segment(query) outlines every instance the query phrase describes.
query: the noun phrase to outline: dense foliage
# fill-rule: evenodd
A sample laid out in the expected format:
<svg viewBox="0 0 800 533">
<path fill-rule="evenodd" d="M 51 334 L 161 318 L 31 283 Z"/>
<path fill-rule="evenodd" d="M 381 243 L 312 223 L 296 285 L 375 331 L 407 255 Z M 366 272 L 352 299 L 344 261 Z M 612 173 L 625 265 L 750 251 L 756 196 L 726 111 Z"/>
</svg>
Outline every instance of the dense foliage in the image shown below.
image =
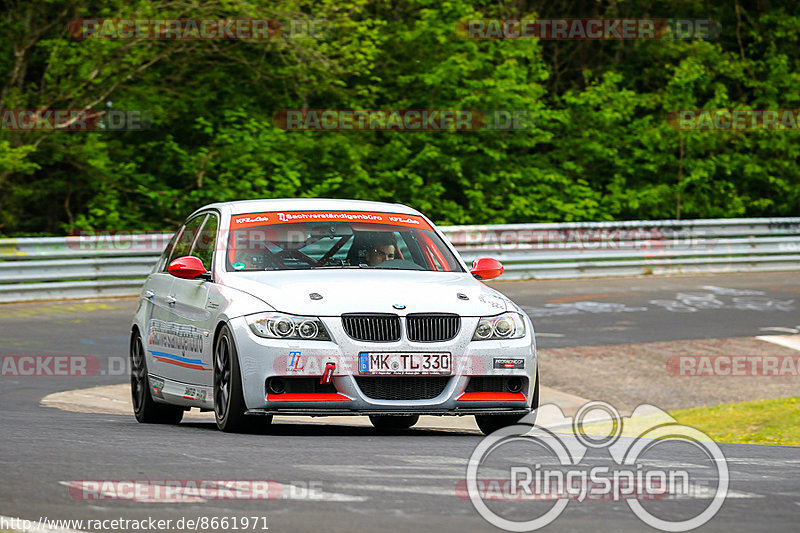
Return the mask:
<svg viewBox="0 0 800 533">
<path fill-rule="evenodd" d="M 792 131 L 716 132 L 676 131 L 664 120 L 668 112 L 681 109 L 800 109 L 800 4 L 793 0 L 747 2 L 552 0 L 494 2 L 458 0 L 169 0 L 19 0 L 0 2 L 0 109 L 145 109 L 154 119 L 147 131 L 103 132 L 0 132 L 0 235 L 62 234 L 75 228 L 168 229 L 196 207 L 217 200 L 299 196 L 344 197 L 409 203 L 444 224 L 800 215 L 800 133 Z M 465 40 L 455 33 L 456 22 L 466 17 L 537 17 L 709 18 L 718 22 L 721 32 L 717 39 L 605 41 Z M 441 132 L 291 132 L 275 127 L 273 113 L 286 108 L 524 110 L 536 117 L 531 128 L 513 131 Z M 320 39 L 280 38 L 268 41 L 74 40 L 67 24 L 77 17 L 150 18 L 272 17 L 284 20 L 322 19 L 329 22 Z"/>
</svg>

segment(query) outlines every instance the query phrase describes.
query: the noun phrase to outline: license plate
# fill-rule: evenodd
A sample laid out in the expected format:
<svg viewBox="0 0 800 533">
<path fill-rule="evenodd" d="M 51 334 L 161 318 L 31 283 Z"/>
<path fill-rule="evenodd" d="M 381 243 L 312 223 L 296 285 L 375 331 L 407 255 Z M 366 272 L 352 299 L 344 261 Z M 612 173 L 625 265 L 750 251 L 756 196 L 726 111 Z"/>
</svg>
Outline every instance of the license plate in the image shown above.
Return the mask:
<svg viewBox="0 0 800 533">
<path fill-rule="evenodd" d="M 386 375 L 450 375 L 452 371 L 452 357 L 450 353 L 436 353 L 360 352 L 359 357 L 359 374 Z"/>
</svg>

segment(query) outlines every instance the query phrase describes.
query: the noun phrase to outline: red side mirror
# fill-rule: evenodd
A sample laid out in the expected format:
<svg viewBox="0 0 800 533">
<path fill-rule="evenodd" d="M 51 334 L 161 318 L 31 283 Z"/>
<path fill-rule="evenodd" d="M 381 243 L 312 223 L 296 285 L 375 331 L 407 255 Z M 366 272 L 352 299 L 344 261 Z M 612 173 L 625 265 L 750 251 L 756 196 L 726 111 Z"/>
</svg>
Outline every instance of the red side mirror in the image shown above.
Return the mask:
<svg viewBox="0 0 800 533">
<path fill-rule="evenodd" d="M 471 273 L 477 280 L 487 280 L 496 278 L 503 274 L 504 268 L 500 261 L 492 258 L 484 257 L 474 260 Z"/>
<path fill-rule="evenodd" d="M 199 258 L 192 256 L 185 256 L 174 260 L 168 265 L 168 272 L 172 275 L 184 279 L 194 279 L 206 273 L 207 271 L 201 260 Z"/>
</svg>

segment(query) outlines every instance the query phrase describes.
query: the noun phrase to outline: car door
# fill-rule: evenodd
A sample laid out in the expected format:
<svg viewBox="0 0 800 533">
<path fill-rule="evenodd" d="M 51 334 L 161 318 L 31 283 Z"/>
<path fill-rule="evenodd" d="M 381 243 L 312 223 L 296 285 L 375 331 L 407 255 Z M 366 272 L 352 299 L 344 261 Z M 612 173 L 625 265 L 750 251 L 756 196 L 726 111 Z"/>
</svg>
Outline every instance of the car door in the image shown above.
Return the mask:
<svg viewBox="0 0 800 533">
<path fill-rule="evenodd" d="M 211 387 L 213 378 L 213 348 L 211 344 L 215 315 L 208 305 L 209 289 L 212 282 L 204 279 L 184 279 L 175 277 L 172 285 L 170 297 L 174 300 L 170 315 L 174 330 L 179 337 L 181 350 L 180 356 L 182 365 L 174 370 L 174 375 L 179 376 L 178 381 Z M 219 221 L 217 214 L 212 212 L 207 214 L 195 237 L 190 250 L 184 254 L 198 257 L 203 263 L 207 270 L 211 270 Z"/>
<path fill-rule="evenodd" d="M 190 330 L 185 322 L 179 322 L 176 310 L 178 303 L 175 291 L 175 283 L 182 280 L 168 273 L 168 265 L 177 258 L 190 255 L 192 248 L 206 218 L 206 214 L 202 213 L 188 220 L 178 235 L 173 248 L 162 266 L 163 271 L 152 276 L 152 286 L 147 287 L 152 291 L 154 314 L 149 320 L 147 348 L 149 368 L 152 373 L 172 380 L 189 383 L 196 369 L 204 366 L 200 361 L 203 343 L 198 334 Z"/>
<path fill-rule="evenodd" d="M 148 278 L 141 293 L 142 303 L 145 307 L 144 319 L 141 324 L 143 332 L 143 342 L 147 350 L 148 367 L 152 373 L 157 362 L 153 359 L 154 351 L 158 354 L 158 348 L 153 348 L 153 343 L 159 341 L 158 337 L 154 338 L 153 334 L 158 332 L 159 325 L 165 323 L 171 311 L 167 302 L 171 289 L 174 277 L 167 272 L 167 267 L 173 251 L 184 229 L 182 226 L 175 234 L 168 244 L 153 272 Z"/>
</svg>

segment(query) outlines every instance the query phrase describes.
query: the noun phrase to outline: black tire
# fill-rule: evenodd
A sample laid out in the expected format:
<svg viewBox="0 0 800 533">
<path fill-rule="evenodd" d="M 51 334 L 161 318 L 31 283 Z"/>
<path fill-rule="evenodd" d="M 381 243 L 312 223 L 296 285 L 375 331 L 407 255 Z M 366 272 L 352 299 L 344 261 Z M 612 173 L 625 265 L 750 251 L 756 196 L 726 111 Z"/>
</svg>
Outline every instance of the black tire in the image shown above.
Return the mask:
<svg viewBox="0 0 800 533">
<path fill-rule="evenodd" d="M 516 424 L 524 415 L 514 414 L 516 415 L 475 415 L 475 419 L 478 426 L 482 433 L 488 435 L 502 428 Z"/>
<path fill-rule="evenodd" d="M 419 415 L 370 415 L 369 418 L 374 427 L 380 429 L 408 429 L 419 421 Z"/>
<path fill-rule="evenodd" d="M 488 435 L 504 427 L 517 424 L 524 415 L 514 414 L 516 415 L 475 415 L 475 419 L 478 426 L 482 433 Z M 539 405 L 539 377 L 537 368 L 535 387 L 530 410 L 535 411 Z"/>
<path fill-rule="evenodd" d="M 214 347 L 214 375 L 213 379 L 214 395 L 214 407 L 217 426 L 222 432 L 242 432 L 248 429 L 249 421 L 245 415 L 246 407 L 243 396 L 242 382 L 237 353 L 231 332 L 226 324 L 220 331 Z"/>
<path fill-rule="evenodd" d="M 178 424 L 182 419 L 184 412 L 182 407 L 157 402 L 153 399 L 148 374 L 144 349 L 139 332 L 135 331 L 131 337 L 130 348 L 131 370 L 131 391 L 134 414 L 138 422 L 143 423 L 166 424 Z"/>
</svg>

